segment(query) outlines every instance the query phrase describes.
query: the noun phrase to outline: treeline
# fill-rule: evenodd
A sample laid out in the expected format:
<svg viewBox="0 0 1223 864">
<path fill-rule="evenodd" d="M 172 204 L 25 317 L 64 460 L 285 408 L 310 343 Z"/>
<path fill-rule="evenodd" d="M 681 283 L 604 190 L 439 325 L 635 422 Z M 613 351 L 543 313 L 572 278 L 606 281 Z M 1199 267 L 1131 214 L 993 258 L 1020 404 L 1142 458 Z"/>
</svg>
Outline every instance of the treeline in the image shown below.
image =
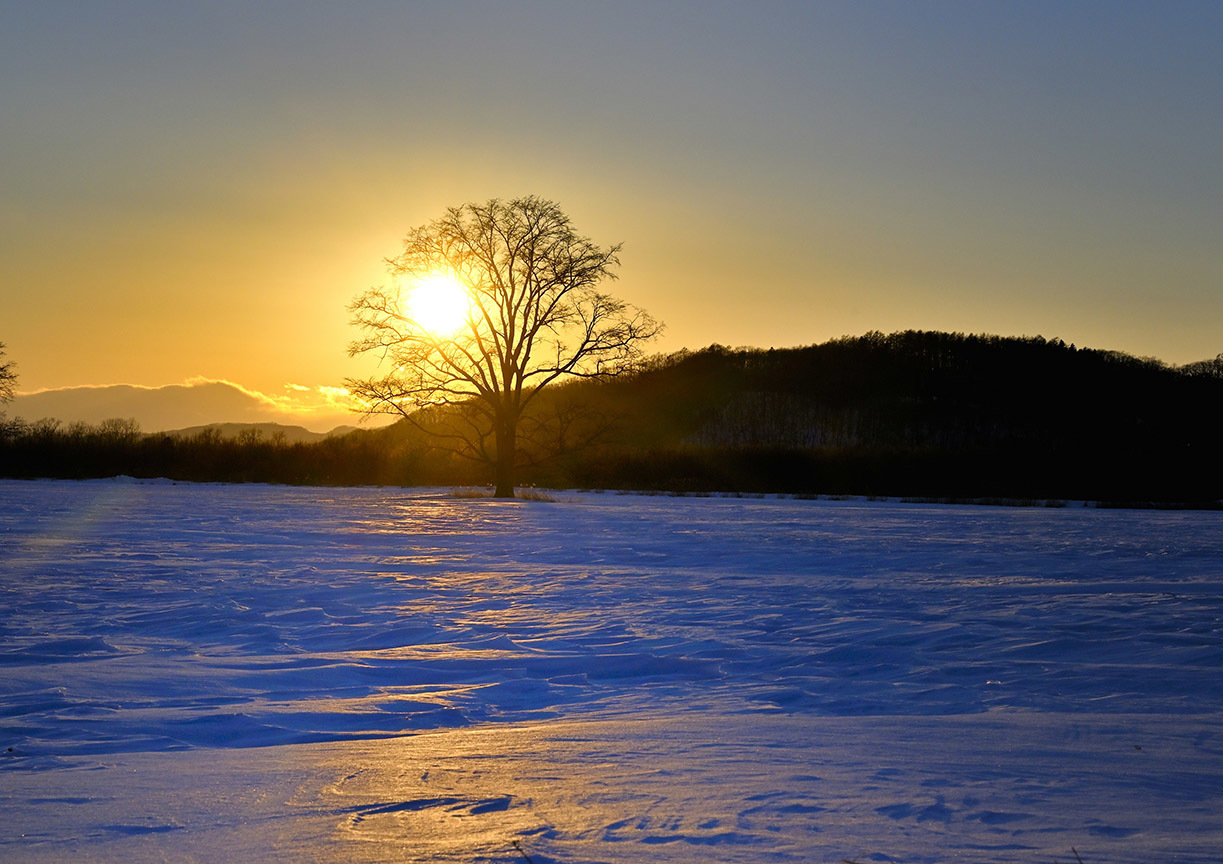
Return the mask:
<svg viewBox="0 0 1223 864">
<path fill-rule="evenodd" d="M 667 357 L 631 380 L 601 385 L 631 420 L 621 431 L 623 447 L 605 451 L 606 460 L 582 463 L 584 484 L 601 486 L 599 471 L 665 487 L 953 497 L 1058 498 L 1208 502 L 1223 498 L 1223 356 L 1179 368 L 1117 352 L 1081 349 L 1058 340 L 907 331 L 888 335 L 876 332 L 802 348 L 775 350 L 711 348 Z"/>
<path fill-rule="evenodd" d="M 406 427 L 362 430 L 312 443 L 289 443 L 281 436 L 259 434 L 259 430 L 250 430 L 228 437 L 213 427 L 191 435 L 144 434 L 134 419 L 111 419 L 98 424 L 76 423 L 65 425 L 50 419 L 31 424 L 10 424 L 0 443 L 0 476 L 15 478 L 52 478 L 81 479 L 112 476 L 159 477 L 198 482 L 260 482 L 305 485 L 421 485 L 480 482 L 479 476 L 463 469 L 444 454 L 430 453 Z"/>
<path fill-rule="evenodd" d="M 577 382 L 546 391 L 523 427 L 533 432 L 522 448 L 524 482 L 556 487 L 1101 500 L 1215 502 L 1223 497 L 1223 357 L 1179 367 L 1115 352 L 1084 349 L 1055 340 L 909 331 L 887 335 L 875 332 L 796 349 L 731 349 L 719 346 L 656 358 L 637 374 L 603 382 Z M 436 442 L 406 422 L 307 444 L 291 444 L 252 433 L 229 439 L 209 430 L 187 438 L 142 434 L 128 422 L 65 426 L 50 421 L 9 430 L 0 443 L 0 473 L 12 477 L 164 476 L 176 479 L 321 484 L 449 485 L 487 483 L 483 468 L 432 446 Z"/>
</svg>

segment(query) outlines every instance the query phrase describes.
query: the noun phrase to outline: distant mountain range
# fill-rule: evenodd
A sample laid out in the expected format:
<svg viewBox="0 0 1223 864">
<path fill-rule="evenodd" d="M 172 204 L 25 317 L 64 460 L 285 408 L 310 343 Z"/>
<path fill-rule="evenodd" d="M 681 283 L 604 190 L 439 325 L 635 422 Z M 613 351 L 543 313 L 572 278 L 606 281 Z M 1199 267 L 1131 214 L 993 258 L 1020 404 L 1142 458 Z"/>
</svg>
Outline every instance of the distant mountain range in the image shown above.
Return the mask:
<svg viewBox="0 0 1223 864">
<path fill-rule="evenodd" d="M 283 394 L 269 395 L 226 381 L 198 379 L 184 384 L 149 387 L 124 384 L 117 385 L 72 387 L 20 394 L 6 407 L 8 415 L 33 422 L 43 418 L 55 418 L 66 424 L 77 422 L 96 424 L 111 418 L 134 419 L 144 432 L 192 429 L 219 424 L 225 426 L 236 424 L 257 425 L 272 424 L 301 430 L 291 434 L 286 430 L 286 438 L 311 434 L 326 437 L 339 427 L 353 424 L 358 416 L 329 398 L 322 388 L 286 387 Z"/>
<path fill-rule="evenodd" d="M 1223 356 L 1181 366 L 1068 344 L 1056 339 L 907 331 L 888 334 L 872 333 L 794 349 L 731 349 L 720 346 L 655 358 L 637 371 L 608 381 L 577 381 L 545 390 L 531 404 L 517 447 L 524 483 L 556 488 L 815 493 L 976 499 L 1183 502 L 1223 508 Z M 329 436 L 280 419 L 163 425 L 175 433 L 143 435 L 122 419 L 83 430 L 46 424 L 0 437 L 0 477 L 148 476 L 200 481 L 471 486 L 491 479 L 482 466 L 439 448 L 429 430 L 447 431 L 445 410 L 383 428 L 342 435 L 353 426 L 339 421 Z M 462 414 L 463 429 L 491 434 Z"/>
<path fill-rule="evenodd" d="M 276 423 L 223 423 L 202 425 L 166 431 L 160 434 L 181 438 L 192 437 L 209 430 L 216 430 L 223 439 L 238 439 L 248 435 L 257 440 L 275 441 L 280 437 L 286 443 L 311 443 L 348 434 L 360 428 L 353 425 L 341 425 L 327 432 L 315 432 L 298 425 L 288 425 Z"/>
</svg>

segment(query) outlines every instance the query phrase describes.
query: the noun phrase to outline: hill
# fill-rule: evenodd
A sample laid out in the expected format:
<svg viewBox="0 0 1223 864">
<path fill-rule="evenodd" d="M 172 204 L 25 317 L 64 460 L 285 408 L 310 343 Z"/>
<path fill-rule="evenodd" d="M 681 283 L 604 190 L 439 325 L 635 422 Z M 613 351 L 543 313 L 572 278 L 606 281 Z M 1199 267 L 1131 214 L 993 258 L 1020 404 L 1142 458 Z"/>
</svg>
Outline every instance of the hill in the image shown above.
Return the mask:
<svg viewBox="0 0 1223 864">
<path fill-rule="evenodd" d="M 885 447 L 958 450 L 1021 443 L 1065 447 L 1080 443 L 1213 444 L 1223 391 L 1223 358 L 1179 368 L 1117 352 L 1081 349 L 1058 340 L 908 331 L 889 335 L 874 333 L 793 349 L 729 349 L 716 345 L 699 352 L 682 352 L 660 360 L 639 375 L 606 386 L 626 391 L 616 398 L 662 419 L 683 442 L 700 446 Z"/>
<path fill-rule="evenodd" d="M 569 467 L 586 486 L 603 486 L 615 479 L 664 488 L 704 488 L 935 495 L 1101 498 L 1217 498 L 1223 496 L 1218 430 L 1223 427 L 1223 357 L 1178 368 L 1117 352 L 1078 348 L 1058 340 L 909 331 L 887 335 L 876 332 L 794 349 L 730 349 L 720 346 L 660 358 L 636 376 L 601 384 L 579 384 L 557 391 L 616 421 L 596 454 L 571 460 Z"/>
<path fill-rule="evenodd" d="M 347 425 L 339 426 L 325 433 L 311 431 L 301 426 L 266 422 L 259 423 L 219 423 L 195 426 L 166 431 L 158 434 L 172 437 L 185 438 L 194 437 L 213 429 L 222 439 L 281 440 L 286 443 L 313 443 L 359 430 L 356 426 Z"/>
<path fill-rule="evenodd" d="M 1217 438 L 1223 423 L 1223 357 L 1182 367 L 1045 339 L 910 331 L 890 334 L 872 333 L 791 349 L 733 349 L 717 346 L 655 358 L 633 374 L 603 382 L 577 381 L 545 391 L 522 423 L 523 482 L 559 487 L 1032 499 L 1080 499 L 1208 503 L 1223 500 L 1223 453 Z M 482 467 L 445 450 L 417 427 L 438 423 L 438 412 L 421 412 L 414 421 L 314 440 L 290 437 L 272 424 L 240 424 L 145 437 L 119 420 L 88 428 L 29 425 L 0 441 L 0 475 L 77 477 L 122 474 L 201 480 L 256 480 L 286 483 L 443 485 L 487 483 Z"/>
<path fill-rule="evenodd" d="M 80 423 L 96 424 L 110 418 L 132 418 L 146 431 L 172 430 L 218 423 L 275 423 L 293 425 L 304 423 L 313 429 L 327 429 L 349 422 L 352 415 L 309 392 L 286 391 L 288 398 L 274 398 L 229 382 L 200 378 L 178 385 L 140 386 L 123 384 L 73 387 L 17 394 L 9 408 L 9 415 L 33 424 L 42 418 L 55 418 L 65 424 Z"/>
</svg>

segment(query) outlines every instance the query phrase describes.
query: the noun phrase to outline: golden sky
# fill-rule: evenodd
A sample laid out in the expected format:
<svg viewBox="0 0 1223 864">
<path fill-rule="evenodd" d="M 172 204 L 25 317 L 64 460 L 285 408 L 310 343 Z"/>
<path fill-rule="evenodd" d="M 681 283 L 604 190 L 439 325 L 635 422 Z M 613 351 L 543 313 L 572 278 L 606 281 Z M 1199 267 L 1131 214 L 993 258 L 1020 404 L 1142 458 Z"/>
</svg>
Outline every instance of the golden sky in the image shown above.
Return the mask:
<svg viewBox="0 0 1223 864">
<path fill-rule="evenodd" d="M 534 194 L 561 202 L 579 230 L 601 243 L 624 242 L 617 293 L 668 324 L 660 352 L 709 345 L 793 346 L 866 331 L 917 328 L 1051 337 L 1184 363 L 1223 352 L 1223 4 L 1208 2 L 553 2 L 0 2 L 0 293 L 0 341 L 18 366 L 20 391 L 116 384 L 162 387 L 203 377 L 290 402 L 364 370 L 346 355 L 349 300 L 383 278 L 382 258 L 395 254 L 405 231 L 465 202 Z"/>
</svg>

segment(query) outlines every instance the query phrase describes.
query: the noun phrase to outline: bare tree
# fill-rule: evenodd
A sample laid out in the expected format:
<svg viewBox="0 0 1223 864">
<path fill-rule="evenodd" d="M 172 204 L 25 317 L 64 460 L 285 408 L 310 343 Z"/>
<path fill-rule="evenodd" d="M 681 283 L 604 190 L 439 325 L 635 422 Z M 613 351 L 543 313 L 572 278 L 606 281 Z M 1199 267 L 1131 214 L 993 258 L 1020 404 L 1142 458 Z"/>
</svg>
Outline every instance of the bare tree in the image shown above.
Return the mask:
<svg viewBox="0 0 1223 864">
<path fill-rule="evenodd" d="M 407 233 L 400 256 L 387 260 L 393 286 L 369 289 L 349 306 L 364 335 L 350 346 L 350 355 L 377 351 L 382 357 L 386 375 L 345 381 L 350 392 L 365 404 L 367 413 L 397 414 L 448 443 L 453 452 L 486 463 L 494 469 L 496 497 L 513 497 L 521 419 L 540 391 L 557 381 L 615 376 L 629 369 L 642 355 L 643 343 L 657 335 L 662 326 L 642 310 L 598 290 L 604 280 L 614 280 L 620 244 L 603 248 L 577 233 L 558 204 L 533 196 L 509 201 L 495 200 L 448 209 L 442 217 Z M 412 284 L 440 277 L 452 279 L 466 296 L 462 321 L 453 332 L 439 333 L 409 301 Z"/>
<path fill-rule="evenodd" d="M 10 402 L 14 398 L 16 381 L 15 365 L 10 361 L 4 361 L 4 343 L 0 343 L 0 404 Z"/>
<path fill-rule="evenodd" d="M 5 361 L 4 343 L 0 343 L 0 406 L 8 403 L 14 398 L 17 378 L 15 370 L 15 364 L 10 361 Z M 4 411 L 0 411 L 0 440 L 21 433 L 24 423 L 19 417 L 9 422 Z"/>
</svg>

